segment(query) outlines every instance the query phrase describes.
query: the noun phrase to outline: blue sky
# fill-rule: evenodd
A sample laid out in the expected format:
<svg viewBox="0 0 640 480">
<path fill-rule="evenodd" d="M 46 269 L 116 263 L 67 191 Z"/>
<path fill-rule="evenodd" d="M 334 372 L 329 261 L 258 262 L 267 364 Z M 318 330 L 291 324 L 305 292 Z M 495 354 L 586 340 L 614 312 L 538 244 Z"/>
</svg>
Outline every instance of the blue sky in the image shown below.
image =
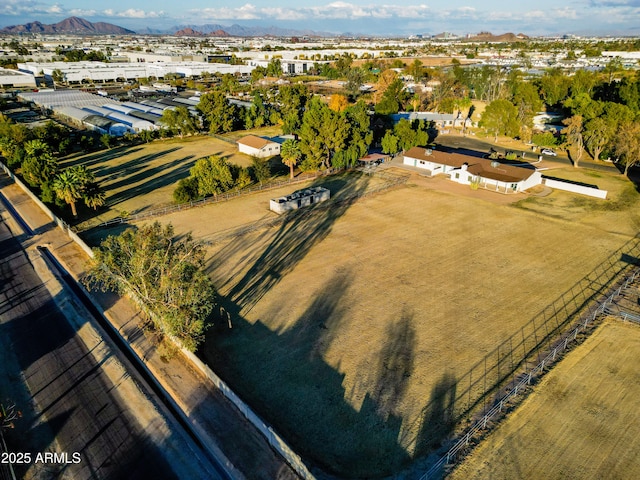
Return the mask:
<svg viewBox="0 0 640 480">
<path fill-rule="evenodd" d="M 107 0 L 103 1 L 73 0 L 56 1 L 38 0 L 0 0 L 0 27 L 35 21 L 54 23 L 70 16 L 78 16 L 94 22 L 104 21 L 135 30 L 145 28 L 164 29 L 178 25 L 231 24 L 272 26 L 339 33 L 343 32 L 383 35 L 437 34 L 444 31 L 461 34 L 489 31 L 496 34 L 510 32 L 531 35 L 551 35 L 560 33 L 640 36 L 640 0 L 538 0 L 534 1 L 512 0 L 432 0 L 253 0 L 249 1 L 209 0 Z"/>
</svg>

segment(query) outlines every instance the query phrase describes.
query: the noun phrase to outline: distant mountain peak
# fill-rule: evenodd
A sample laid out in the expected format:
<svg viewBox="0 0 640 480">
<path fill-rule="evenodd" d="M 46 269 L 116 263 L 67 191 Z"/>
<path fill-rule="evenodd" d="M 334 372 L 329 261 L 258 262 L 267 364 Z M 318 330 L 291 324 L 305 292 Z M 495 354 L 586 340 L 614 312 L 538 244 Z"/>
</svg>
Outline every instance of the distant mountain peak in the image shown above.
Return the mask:
<svg viewBox="0 0 640 480">
<path fill-rule="evenodd" d="M 6 33 L 13 34 L 18 33 L 67 34 L 107 34 L 122 35 L 136 33 L 132 31 L 109 23 L 101 22 L 93 23 L 87 20 L 73 16 L 54 24 L 46 24 L 36 21 L 21 25 L 8 26 L 0 30 L 0 33 Z"/>
</svg>

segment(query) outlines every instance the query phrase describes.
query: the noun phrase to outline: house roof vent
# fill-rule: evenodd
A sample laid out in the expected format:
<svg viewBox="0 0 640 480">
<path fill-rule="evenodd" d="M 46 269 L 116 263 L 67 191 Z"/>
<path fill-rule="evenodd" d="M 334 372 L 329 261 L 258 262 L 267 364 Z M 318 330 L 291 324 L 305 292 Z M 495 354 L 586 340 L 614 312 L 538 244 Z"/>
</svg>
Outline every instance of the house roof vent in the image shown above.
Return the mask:
<svg viewBox="0 0 640 480">
<path fill-rule="evenodd" d="M 425 151 L 425 155 L 429 156 L 432 155 L 432 149 L 428 148 L 426 148 Z"/>
<path fill-rule="evenodd" d="M 494 160 L 494 161 L 491 162 L 491 166 L 496 169 L 501 165 L 500 162 Z"/>
</svg>

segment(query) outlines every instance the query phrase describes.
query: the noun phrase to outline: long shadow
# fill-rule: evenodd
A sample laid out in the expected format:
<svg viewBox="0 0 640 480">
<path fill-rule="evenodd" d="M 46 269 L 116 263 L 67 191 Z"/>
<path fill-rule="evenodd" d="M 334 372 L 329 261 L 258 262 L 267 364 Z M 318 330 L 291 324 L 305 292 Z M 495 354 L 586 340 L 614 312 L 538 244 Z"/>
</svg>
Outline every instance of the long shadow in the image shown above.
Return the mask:
<svg viewBox="0 0 640 480">
<path fill-rule="evenodd" d="M 168 165 L 159 165 L 150 169 L 145 169 L 149 163 L 170 153 L 179 149 L 177 148 L 143 156 L 129 161 L 122 165 L 109 167 L 99 173 L 105 179 L 112 176 L 123 179 L 109 184 L 108 188 L 112 190 L 138 181 L 155 173 L 162 171 Z M 172 160 L 169 165 L 174 165 L 181 160 Z M 187 160 L 193 156 L 186 156 Z"/>
<path fill-rule="evenodd" d="M 264 248 L 260 247 L 251 247 L 252 239 L 240 238 L 230 244 L 212 258 L 212 265 L 220 264 L 236 253 L 250 251 L 242 258 L 242 264 L 252 266 L 233 287 L 228 296 L 240 309 L 250 309 L 307 255 L 310 250 L 328 236 L 334 224 L 346 213 L 349 208 L 366 189 L 368 181 L 366 176 L 355 174 L 347 174 L 329 179 L 318 179 L 312 184 L 323 186 L 331 191 L 331 200 L 298 210 L 286 213 L 277 231 L 271 235 L 268 245 Z"/>
<path fill-rule="evenodd" d="M 343 272 L 329 280 L 291 328 L 281 332 L 273 332 L 261 322 L 250 323 L 239 316 L 238 307 L 227 297 L 221 300 L 226 309 L 235 309 L 232 330 L 215 329 L 208 334 L 205 344 L 199 353 L 260 415 L 275 427 L 303 458 L 328 473 L 359 478 L 379 477 L 396 471 L 411 461 L 410 456 L 398 440 L 403 420 L 395 411 L 404 394 L 407 380 L 413 369 L 415 346 L 415 333 L 412 314 L 398 312 L 398 319 L 391 318 L 386 346 L 376 369 L 372 372 L 364 367 L 363 376 L 373 375 L 368 393 L 364 394 L 359 405 L 348 401 L 349 395 L 344 386 L 345 375 L 325 361 L 324 354 L 335 342 L 339 342 L 344 325 L 349 322 L 349 290 L 352 275 Z"/>
<path fill-rule="evenodd" d="M 108 161 L 125 155 L 129 155 L 142 150 L 142 147 L 118 147 L 105 151 L 103 150 L 94 154 L 77 157 L 71 159 L 67 158 L 61 161 L 61 165 L 64 167 L 69 167 L 79 165 L 83 165 L 87 167 L 90 167 L 96 164 Z"/>
<path fill-rule="evenodd" d="M 177 159 L 165 165 L 146 170 L 119 183 L 126 184 L 133 184 L 144 178 L 150 178 L 148 181 L 119 192 L 108 198 L 107 203 L 111 206 L 116 205 L 126 200 L 147 194 L 159 188 L 176 183 L 180 180 L 189 176 L 189 171 L 194 162 L 194 156 L 188 156 L 183 158 Z M 165 172 L 161 175 L 156 175 L 162 172 Z M 110 188 L 116 188 L 111 185 Z"/>
</svg>

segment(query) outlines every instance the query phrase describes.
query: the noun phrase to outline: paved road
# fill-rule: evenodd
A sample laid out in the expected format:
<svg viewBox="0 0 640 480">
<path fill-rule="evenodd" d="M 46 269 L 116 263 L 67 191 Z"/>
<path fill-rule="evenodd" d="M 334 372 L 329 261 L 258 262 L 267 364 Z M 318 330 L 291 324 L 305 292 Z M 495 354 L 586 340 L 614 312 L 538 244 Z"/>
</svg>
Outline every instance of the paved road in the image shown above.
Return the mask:
<svg viewBox="0 0 640 480">
<path fill-rule="evenodd" d="M 5 433 L 10 452 L 30 452 L 32 461 L 14 466 L 19 478 L 54 478 L 60 476 L 76 479 L 103 478 L 158 478 L 209 478 L 209 467 L 201 465 L 182 434 L 171 429 L 152 403 L 137 391 L 127 372 L 115 358 L 115 354 L 93 330 L 88 344 L 84 326 L 73 326 L 59 307 L 60 302 L 69 303 L 65 298 L 54 299 L 38 275 L 31 259 L 19 241 L 14 236 L 4 218 L 0 218 L 0 362 L 0 401 L 12 398 L 23 412 L 23 418 L 16 421 L 16 428 Z M 53 463 L 36 463 L 37 454 L 45 452 L 67 454 L 66 462 L 59 458 Z M 167 444 L 173 444 L 173 452 L 166 448 Z M 28 244 L 30 240 L 25 236 L 20 239 Z M 141 420 L 140 409 L 146 412 Z M 65 296 L 63 290 L 56 295 Z"/>
</svg>

